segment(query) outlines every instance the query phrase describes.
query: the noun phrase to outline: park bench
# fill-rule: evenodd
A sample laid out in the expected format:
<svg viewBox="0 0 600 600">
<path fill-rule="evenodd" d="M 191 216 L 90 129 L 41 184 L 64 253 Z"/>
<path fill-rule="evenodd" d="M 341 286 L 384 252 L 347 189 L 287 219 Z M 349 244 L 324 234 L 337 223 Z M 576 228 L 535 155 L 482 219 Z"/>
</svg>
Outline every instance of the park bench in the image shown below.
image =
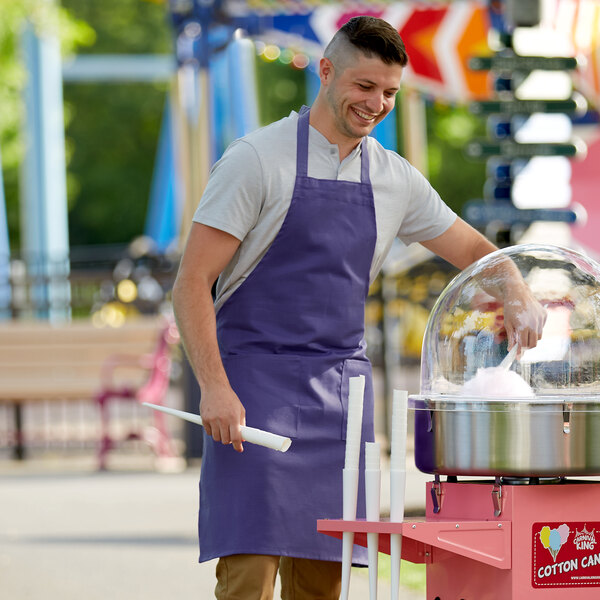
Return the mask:
<svg viewBox="0 0 600 600">
<path fill-rule="evenodd" d="M 90 320 L 81 320 L 55 325 L 42 321 L 8 321 L 0 323 L 0 404 L 12 405 L 14 417 L 13 456 L 19 459 L 24 458 L 27 441 L 24 436 L 23 408 L 26 403 L 88 401 L 97 404 L 101 435 L 98 441 L 98 466 L 105 468 L 107 452 L 117 443 L 111 433 L 109 403 L 122 400 L 147 401 L 162 405 L 168 390 L 171 368 L 171 350 L 179 339 L 174 321 L 156 317 L 142 317 L 127 321 L 120 327 L 95 327 Z M 153 446 L 159 456 L 175 456 L 163 416 L 152 410 L 154 418 L 153 433 L 145 437 Z"/>
</svg>

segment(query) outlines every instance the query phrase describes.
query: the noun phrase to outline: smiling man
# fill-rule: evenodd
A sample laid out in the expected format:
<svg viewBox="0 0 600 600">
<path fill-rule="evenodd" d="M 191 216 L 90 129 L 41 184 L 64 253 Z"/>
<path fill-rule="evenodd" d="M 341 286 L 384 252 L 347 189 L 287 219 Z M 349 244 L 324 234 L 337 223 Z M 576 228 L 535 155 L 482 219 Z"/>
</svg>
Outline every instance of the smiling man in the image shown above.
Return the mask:
<svg viewBox="0 0 600 600">
<path fill-rule="evenodd" d="M 222 600 L 271 600 L 277 571 L 281 574 L 283 600 L 339 599 L 341 572 L 341 542 L 315 531 L 318 517 L 339 517 L 342 512 L 342 481 L 349 378 L 363 374 L 366 379 L 362 441 L 373 441 L 373 384 L 364 335 L 364 309 L 370 283 L 374 280 L 396 236 L 407 244 L 419 242 L 462 269 L 496 248 L 454 214 L 418 171 L 396 153 L 385 149 L 368 133 L 392 110 L 407 57 L 400 35 L 387 22 L 371 17 L 355 17 L 343 26 L 326 49 L 319 68 L 321 87 L 315 104 L 234 142 L 215 165 L 196 212 L 173 292 L 175 313 L 187 354 L 201 387 L 200 411 L 205 429 L 200 488 L 199 536 L 201 562 L 218 557 L 216 597 Z M 248 425 L 293 438 L 292 446 L 285 454 L 243 443 L 239 427 L 248 420 Z M 356 549 L 353 560 L 366 565 L 366 549 Z M 360 494 L 358 514 L 364 517 L 364 501 Z M 218 278 L 214 303 L 210 289 Z"/>
<path fill-rule="evenodd" d="M 383 22 L 376 30 L 369 26 L 375 21 L 357 20 L 355 26 L 340 30 L 327 47 L 320 65 L 321 90 L 311 110 L 310 124 L 322 133 L 331 142 L 337 143 L 340 149 L 340 160 L 344 159 L 363 137 L 369 134 L 376 125 L 393 109 L 403 70 L 408 61 L 404 47 L 396 31 Z"/>
</svg>

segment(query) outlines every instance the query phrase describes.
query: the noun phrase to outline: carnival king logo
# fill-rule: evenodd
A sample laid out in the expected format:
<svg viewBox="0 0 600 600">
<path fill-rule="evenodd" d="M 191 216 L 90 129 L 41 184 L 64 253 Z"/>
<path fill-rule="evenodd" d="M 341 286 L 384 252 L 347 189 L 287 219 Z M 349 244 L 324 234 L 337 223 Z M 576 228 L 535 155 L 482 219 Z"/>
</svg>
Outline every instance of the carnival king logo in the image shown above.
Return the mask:
<svg viewBox="0 0 600 600">
<path fill-rule="evenodd" d="M 587 525 L 584 525 L 584 527 L 580 532 L 576 529 L 573 541 L 573 544 L 576 546 L 577 550 L 593 550 L 596 544 L 595 535 L 595 530 L 593 529 L 590 531 L 587 530 Z"/>
<path fill-rule="evenodd" d="M 539 533 L 540 540 L 542 544 L 550 553 L 554 561 L 556 561 L 556 557 L 560 549 L 567 540 L 570 533 L 570 530 L 568 525 L 564 523 L 557 528 L 551 530 L 549 526 L 544 526 Z"/>
</svg>

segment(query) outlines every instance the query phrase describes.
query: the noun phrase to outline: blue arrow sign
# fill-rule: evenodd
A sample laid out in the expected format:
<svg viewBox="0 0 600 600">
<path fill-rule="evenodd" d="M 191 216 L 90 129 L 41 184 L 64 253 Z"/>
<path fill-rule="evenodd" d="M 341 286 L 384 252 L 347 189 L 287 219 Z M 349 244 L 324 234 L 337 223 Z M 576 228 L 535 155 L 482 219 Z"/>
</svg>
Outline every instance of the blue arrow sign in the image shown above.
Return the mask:
<svg viewBox="0 0 600 600">
<path fill-rule="evenodd" d="M 502 99 L 475 101 L 469 104 L 469 110 L 474 114 L 484 115 L 495 114 L 504 114 L 508 115 L 529 114 L 541 112 L 544 113 L 572 113 L 577 112 L 586 108 L 580 99 L 576 98 L 572 98 L 563 100 L 543 99 L 532 99 L 500 98 Z"/>
<path fill-rule="evenodd" d="M 581 218 L 574 210 L 568 209 L 519 209 L 509 202 L 505 201 L 487 202 L 475 200 L 467 202 L 464 206 L 462 212 L 465 220 L 474 226 L 484 226 L 494 221 L 499 221 L 507 225 L 520 224 L 527 224 L 537 221 L 548 221 L 555 222 L 574 223 Z"/>
<path fill-rule="evenodd" d="M 573 57 L 522 56 L 509 52 L 504 54 L 502 52 L 492 56 L 486 56 L 472 57 L 469 61 L 469 68 L 473 70 L 480 71 L 492 70 L 493 71 L 529 71 L 538 70 L 555 71 L 574 70 L 579 66 L 578 59 Z"/>
<path fill-rule="evenodd" d="M 465 150 L 465 154 L 470 158 L 476 159 L 494 156 L 500 156 L 508 159 L 525 158 L 530 158 L 536 156 L 575 156 L 585 150 L 576 144 L 560 143 L 519 143 L 512 140 L 501 140 L 497 141 L 479 140 L 474 140 L 467 143 Z"/>
</svg>

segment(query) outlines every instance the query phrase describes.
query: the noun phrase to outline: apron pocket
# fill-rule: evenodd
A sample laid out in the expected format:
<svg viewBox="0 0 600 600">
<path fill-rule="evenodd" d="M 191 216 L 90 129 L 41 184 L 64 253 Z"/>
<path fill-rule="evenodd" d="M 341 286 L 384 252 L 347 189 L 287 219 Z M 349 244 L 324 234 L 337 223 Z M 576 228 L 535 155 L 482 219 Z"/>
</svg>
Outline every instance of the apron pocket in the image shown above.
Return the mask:
<svg viewBox="0 0 600 600">
<path fill-rule="evenodd" d="M 309 359 L 302 356 L 302 373 L 300 379 L 301 389 L 298 418 L 298 438 L 309 440 L 346 440 L 348 404 L 349 378 L 363 374 L 366 378 L 363 410 L 363 441 L 373 441 L 373 390 L 371 368 L 369 360 L 353 359 L 343 360 L 319 357 Z"/>
<path fill-rule="evenodd" d="M 343 409 L 342 440 L 346 440 L 349 393 L 349 378 L 361 375 L 365 375 L 365 385 L 363 407 L 362 435 L 361 444 L 372 439 L 373 424 L 374 416 L 374 397 L 372 377 L 372 370 L 370 362 L 366 360 L 356 359 L 348 359 L 343 362 L 341 389 L 341 401 Z M 366 435 L 368 439 L 364 439 Z"/>
<path fill-rule="evenodd" d="M 300 373 L 300 362 L 298 357 L 278 354 L 254 354 L 250 355 L 232 355 L 221 357 L 230 383 L 246 410 L 246 422 L 248 426 L 289 437 L 297 437 L 298 429 L 298 392 Z"/>
<path fill-rule="evenodd" d="M 325 357 L 308 357 L 302 356 L 302 371 L 300 380 L 301 390 L 301 405 L 299 409 L 298 437 L 303 440 L 311 441 L 342 440 L 343 410 L 340 398 L 343 362 L 337 358 Z"/>
</svg>

